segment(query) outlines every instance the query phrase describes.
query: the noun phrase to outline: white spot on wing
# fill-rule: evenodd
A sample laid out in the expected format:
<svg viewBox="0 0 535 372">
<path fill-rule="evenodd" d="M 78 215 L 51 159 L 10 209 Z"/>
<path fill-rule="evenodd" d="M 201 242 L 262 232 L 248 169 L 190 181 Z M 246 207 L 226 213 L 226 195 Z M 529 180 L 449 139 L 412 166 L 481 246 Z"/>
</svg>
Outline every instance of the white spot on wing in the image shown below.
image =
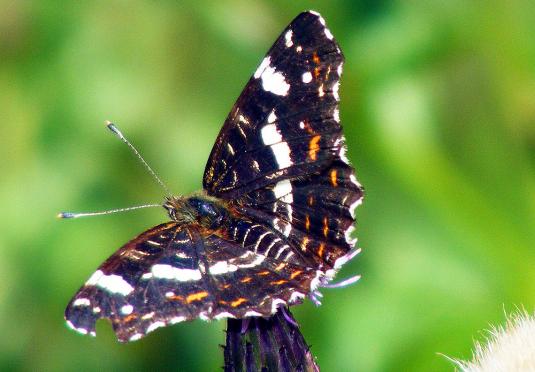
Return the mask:
<svg viewBox="0 0 535 372">
<path fill-rule="evenodd" d="M 333 119 L 337 122 L 339 123 L 340 122 L 339 111 L 338 109 L 334 109 L 333 112 Z"/>
<path fill-rule="evenodd" d="M 326 36 L 329 40 L 333 40 L 333 38 L 334 38 L 332 34 L 328 28 L 326 28 L 325 27 L 324 32 Z M 321 23 L 324 24 L 324 23 L 325 22 Z"/>
<path fill-rule="evenodd" d="M 73 302 L 73 306 L 89 306 L 90 304 L 90 300 L 86 298 L 78 298 Z"/>
<path fill-rule="evenodd" d="M 354 238 L 353 239 L 351 235 L 355 228 L 351 225 L 345 232 L 345 239 L 349 246 L 350 245 L 352 247 L 356 244 L 357 240 L 357 239 Z"/>
<path fill-rule="evenodd" d="M 222 312 L 214 316 L 214 319 L 218 320 L 224 318 L 234 318 L 236 317 L 232 314 L 228 312 Z"/>
<path fill-rule="evenodd" d="M 270 123 L 274 123 L 276 121 L 277 117 L 275 113 L 275 110 L 272 110 L 267 119 L 267 122 Z"/>
<path fill-rule="evenodd" d="M 67 320 L 66 322 L 67 326 L 73 330 L 76 330 L 76 328 L 71 321 Z"/>
<path fill-rule="evenodd" d="M 124 315 L 128 315 L 132 313 L 133 311 L 133 306 L 129 304 L 122 306 L 120 312 Z"/>
<path fill-rule="evenodd" d="M 283 304 L 283 306 L 287 302 L 281 299 L 274 299 L 272 303 L 272 307 L 271 312 L 274 313 L 276 312 L 279 306 L 279 305 Z"/>
<path fill-rule="evenodd" d="M 97 271 L 93 273 L 91 277 L 87 280 L 85 284 L 91 286 L 96 286 L 99 280 L 104 274 L 101 270 L 97 270 Z"/>
<path fill-rule="evenodd" d="M 144 273 L 141 277 L 141 279 L 145 279 L 145 280 L 149 279 L 153 277 L 153 275 L 150 271 L 149 273 Z"/>
<path fill-rule="evenodd" d="M 266 257 L 263 255 L 255 255 L 256 257 L 251 263 L 238 265 L 239 268 L 250 268 L 258 266 L 264 261 Z"/>
<path fill-rule="evenodd" d="M 291 86 L 286 82 L 285 76 L 280 72 L 276 72 L 276 68 L 270 65 L 270 58 L 269 56 L 264 59 L 259 67 L 256 71 L 254 75 L 255 79 L 261 78 L 262 82 L 262 86 L 264 90 L 272 93 L 277 95 L 286 96 Z"/>
<path fill-rule="evenodd" d="M 306 72 L 302 74 L 302 81 L 306 84 L 311 82 L 312 80 L 312 74 L 310 72 Z"/>
<path fill-rule="evenodd" d="M 210 274 L 215 275 L 225 274 L 229 272 L 233 272 L 238 270 L 238 266 L 237 265 L 231 264 L 227 261 L 220 261 L 215 264 L 209 267 L 209 270 Z"/>
<path fill-rule="evenodd" d="M 278 130 L 276 124 L 272 123 L 264 126 L 261 130 L 261 134 L 262 140 L 264 144 L 270 146 L 276 159 L 279 169 L 287 168 L 293 164 L 290 157 L 290 148 L 286 142 L 282 141 L 282 137 Z"/>
<path fill-rule="evenodd" d="M 97 270 L 89 279 L 85 284 L 91 286 L 96 286 L 102 289 L 106 290 L 111 293 L 117 293 L 125 296 L 132 292 L 135 289 L 119 275 L 105 275 L 101 270 Z"/>
<path fill-rule="evenodd" d="M 261 76 L 265 69 L 269 66 L 270 62 L 270 57 L 268 56 L 264 58 L 260 65 L 257 69 L 254 74 L 254 78 L 257 79 Z M 246 123 L 247 123 L 247 121 L 243 121 Z"/>
<path fill-rule="evenodd" d="M 186 317 L 184 316 L 176 316 L 178 317 L 174 317 L 169 320 L 169 324 L 175 324 L 186 320 Z"/>
<path fill-rule="evenodd" d="M 74 329 L 81 334 L 86 335 L 88 332 L 88 330 L 84 328 L 80 328 L 82 327 Z"/>
<path fill-rule="evenodd" d="M 227 148 L 229 152 L 233 157 L 235 153 L 233 148 L 231 144 L 229 143 L 227 143 Z"/>
<path fill-rule="evenodd" d="M 142 338 L 143 336 L 143 334 L 139 333 L 137 333 L 133 335 L 129 338 L 129 341 L 136 341 Z"/>
<path fill-rule="evenodd" d="M 196 281 L 201 279 L 201 272 L 197 269 L 179 269 L 167 264 L 157 264 L 152 266 L 151 271 L 154 277 L 162 279 L 175 280 L 182 282 L 189 281 Z"/>
<path fill-rule="evenodd" d="M 350 205 L 349 210 L 350 214 L 353 219 L 355 218 L 355 212 L 357 207 L 361 204 L 362 204 L 362 198 L 359 198 L 359 199 Z"/>
<path fill-rule="evenodd" d="M 339 81 L 337 81 L 333 86 L 332 91 L 334 98 L 338 101 L 340 100 L 339 93 Z"/>
<path fill-rule="evenodd" d="M 261 132 L 262 139 L 265 145 L 270 145 L 281 142 L 282 141 L 282 137 L 280 133 L 279 133 L 276 125 L 274 124 L 269 124 L 262 127 Z"/>
<path fill-rule="evenodd" d="M 289 302 L 293 303 L 299 300 L 304 298 L 305 296 L 306 295 L 300 292 L 296 291 L 297 292 L 293 292 L 290 298 Z"/>
<path fill-rule="evenodd" d="M 350 181 L 358 187 L 360 188 L 362 187 L 360 183 L 357 180 L 354 174 L 351 174 L 350 177 Z"/>
<path fill-rule="evenodd" d="M 274 186 L 273 191 L 274 194 L 276 199 L 280 199 L 285 202 L 288 203 L 293 203 L 292 186 L 290 180 L 286 179 L 281 181 L 280 181 Z"/>
<path fill-rule="evenodd" d="M 313 280 L 312 278 L 311 285 L 311 292 L 314 292 L 318 287 L 320 285 L 321 279 L 325 274 L 320 270 L 318 270 L 316 271 L 316 275 Z"/>
<path fill-rule="evenodd" d="M 285 34 L 285 44 L 288 48 L 292 46 L 293 46 L 292 35 L 293 37 L 293 32 L 292 30 L 288 30 Z"/>
<path fill-rule="evenodd" d="M 283 169 L 289 167 L 293 164 L 290 157 L 290 149 L 287 143 L 285 142 L 281 142 L 273 145 L 271 147 L 277 162 L 279 169 Z"/>
<path fill-rule="evenodd" d="M 262 316 L 262 314 L 256 311 L 250 310 L 251 311 L 247 311 L 244 315 L 244 317 L 253 317 Z"/>
<path fill-rule="evenodd" d="M 150 319 L 155 315 L 155 312 L 153 311 L 149 313 L 142 316 L 141 319 L 145 320 Z"/>
<path fill-rule="evenodd" d="M 158 328 L 165 326 L 165 323 L 162 321 L 156 321 L 147 327 L 146 332 L 147 333 L 149 333 L 157 329 Z"/>
<path fill-rule="evenodd" d="M 292 186 L 290 180 L 283 180 L 278 182 L 275 186 L 273 190 L 275 198 L 285 203 L 287 221 L 288 220 L 291 224 L 292 220 L 292 214 L 293 212 L 292 207 L 293 199 Z M 285 228 L 283 233 L 287 236 L 289 235 L 289 231 L 291 230 L 291 227 L 288 223 Z M 276 208 L 276 203 L 274 207 Z"/>
<path fill-rule="evenodd" d="M 340 63 L 338 67 L 337 68 L 337 72 L 339 77 L 341 77 L 343 68 L 343 63 Z"/>
</svg>

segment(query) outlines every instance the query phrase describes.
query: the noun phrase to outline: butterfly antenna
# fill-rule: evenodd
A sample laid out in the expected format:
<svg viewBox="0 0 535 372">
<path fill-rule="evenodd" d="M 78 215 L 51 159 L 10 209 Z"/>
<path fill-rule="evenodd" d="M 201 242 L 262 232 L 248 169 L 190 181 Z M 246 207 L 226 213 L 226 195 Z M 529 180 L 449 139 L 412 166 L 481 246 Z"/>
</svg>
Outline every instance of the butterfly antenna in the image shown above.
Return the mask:
<svg viewBox="0 0 535 372">
<path fill-rule="evenodd" d="M 170 197 L 172 194 L 166 184 L 162 182 L 162 181 L 148 164 L 141 155 L 138 151 L 126 138 L 123 134 L 117 127 L 115 124 L 109 121 L 106 121 L 106 126 L 132 150 L 137 157 L 156 181 L 166 192 Z"/>
<path fill-rule="evenodd" d="M 94 216 L 111 214 L 121 212 L 129 211 L 146 208 L 155 207 L 161 207 L 161 204 L 145 204 L 147 205 L 133 206 L 135 207 L 120 208 L 111 210 L 94 212 L 83 212 L 79 213 L 67 212 L 61 212 L 56 216 L 61 219 L 69 219 L 90 216 Z"/>
</svg>

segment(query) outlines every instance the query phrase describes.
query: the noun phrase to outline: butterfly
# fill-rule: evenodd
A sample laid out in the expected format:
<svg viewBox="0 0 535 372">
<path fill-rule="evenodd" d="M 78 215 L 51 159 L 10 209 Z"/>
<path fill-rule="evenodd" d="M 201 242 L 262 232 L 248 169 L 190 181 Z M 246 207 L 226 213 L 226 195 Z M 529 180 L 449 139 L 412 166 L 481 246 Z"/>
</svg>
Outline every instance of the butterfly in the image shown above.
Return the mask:
<svg viewBox="0 0 535 372">
<path fill-rule="evenodd" d="M 192 319 L 242 318 L 273 315 L 279 307 L 301 303 L 306 296 L 317 300 L 319 288 L 327 285 L 340 267 L 359 253 L 351 236 L 355 219 L 355 209 L 362 202 L 363 190 L 346 155 L 346 147 L 339 116 L 339 85 L 344 56 L 318 12 L 308 11 L 298 15 L 280 35 L 248 82 L 228 116 L 217 138 L 205 168 L 202 190 L 189 196 L 168 196 L 163 204 L 171 220 L 144 232 L 124 245 L 101 265 L 78 291 L 67 306 L 65 316 L 68 326 L 82 334 L 95 335 L 95 323 L 100 318 L 109 318 L 119 342 L 138 340 L 157 328 Z"/>
</svg>

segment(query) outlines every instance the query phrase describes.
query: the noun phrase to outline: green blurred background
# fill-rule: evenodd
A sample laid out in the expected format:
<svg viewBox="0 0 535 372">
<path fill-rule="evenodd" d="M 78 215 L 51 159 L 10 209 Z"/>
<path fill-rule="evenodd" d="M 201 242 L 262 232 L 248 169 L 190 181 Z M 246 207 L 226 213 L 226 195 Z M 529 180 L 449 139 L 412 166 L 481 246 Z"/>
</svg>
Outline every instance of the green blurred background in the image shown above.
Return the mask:
<svg viewBox="0 0 535 372">
<path fill-rule="evenodd" d="M 358 284 L 344 289 L 324 290 L 324 305 L 318 308 L 308 302 L 293 310 L 324 371 L 451 371 L 454 366 L 437 352 L 468 359 L 472 343 L 490 323 L 502 322 L 507 313 L 520 304 L 533 311 L 535 304 L 535 13 L 532 1 L 445 2 L 315 1 L 236 0 L 227 2 L 123 1 L 68 2 L 0 1 L 0 208 L 0 370 L 157 370 L 216 371 L 222 364 L 223 322 L 194 322 L 161 329 L 139 342 L 123 345 L 116 342 L 110 325 L 99 322 L 97 339 L 78 335 L 65 327 L 62 313 L 69 299 L 102 261 L 135 234 L 167 219 L 163 211 L 156 209 L 64 222 L 53 218 L 59 210 L 97 210 L 162 201 L 163 193 L 124 145 L 104 128 L 104 119 L 114 120 L 176 193 L 184 194 L 200 188 L 205 163 L 221 124 L 244 85 L 278 34 L 302 9 L 320 10 L 347 57 L 341 89 L 341 115 L 348 141 L 350 157 L 367 192 L 365 202 L 358 210 L 358 238 L 364 253 L 341 270 L 339 279 L 359 272 L 364 277 Z"/>
</svg>

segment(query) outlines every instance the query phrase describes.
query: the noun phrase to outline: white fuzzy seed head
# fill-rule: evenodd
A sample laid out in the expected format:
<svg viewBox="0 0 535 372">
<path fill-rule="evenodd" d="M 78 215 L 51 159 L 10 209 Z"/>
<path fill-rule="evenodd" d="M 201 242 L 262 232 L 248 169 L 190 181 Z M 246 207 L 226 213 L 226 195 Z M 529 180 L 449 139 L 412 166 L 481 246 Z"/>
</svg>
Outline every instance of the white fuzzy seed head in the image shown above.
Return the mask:
<svg viewBox="0 0 535 372">
<path fill-rule="evenodd" d="M 485 343 L 476 342 L 475 346 L 473 359 L 470 361 L 463 361 L 450 358 L 462 372 L 487 372 L 510 371 L 535 371 L 535 314 L 531 316 L 524 311 L 521 311 L 516 314 L 511 314 L 508 318 L 505 326 L 492 327 L 488 332 L 489 336 Z"/>
</svg>

